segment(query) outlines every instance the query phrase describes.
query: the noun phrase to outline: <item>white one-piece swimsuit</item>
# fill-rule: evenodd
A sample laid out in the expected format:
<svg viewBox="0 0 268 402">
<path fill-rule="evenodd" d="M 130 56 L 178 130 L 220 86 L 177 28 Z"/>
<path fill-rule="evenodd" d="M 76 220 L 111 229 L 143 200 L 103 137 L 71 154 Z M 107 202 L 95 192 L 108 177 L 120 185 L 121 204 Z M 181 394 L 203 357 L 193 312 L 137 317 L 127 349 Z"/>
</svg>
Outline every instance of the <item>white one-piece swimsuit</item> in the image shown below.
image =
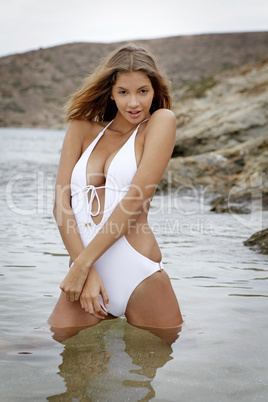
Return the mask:
<svg viewBox="0 0 268 402">
<path fill-rule="evenodd" d="M 97 234 L 108 219 L 113 211 L 128 191 L 137 169 L 135 153 L 135 138 L 141 122 L 137 127 L 133 133 L 116 154 L 112 160 L 107 172 L 105 185 L 100 187 L 96 187 L 92 185 L 87 185 L 87 172 L 86 172 L 88 160 L 95 146 L 111 123 L 111 121 L 99 134 L 80 157 L 73 170 L 71 180 L 71 204 L 79 231 L 84 247 L 88 245 Z M 102 307 L 112 315 L 116 316 L 120 316 L 124 314 L 130 297 L 135 288 L 145 279 L 156 272 L 163 269 L 162 262 L 154 262 L 134 249 L 128 241 L 125 236 L 121 236 L 109 249 L 108 248 L 94 264 L 102 280 L 109 298 L 109 310 L 105 309 L 103 303 L 101 296 L 100 299 Z M 102 219 L 99 224 L 95 224 L 92 218 L 100 213 L 100 202 L 97 190 L 101 188 L 105 188 L 104 209 Z M 97 212 L 92 213 L 92 204 L 95 198 L 97 200 L 98 208 Z"/>
</svg>

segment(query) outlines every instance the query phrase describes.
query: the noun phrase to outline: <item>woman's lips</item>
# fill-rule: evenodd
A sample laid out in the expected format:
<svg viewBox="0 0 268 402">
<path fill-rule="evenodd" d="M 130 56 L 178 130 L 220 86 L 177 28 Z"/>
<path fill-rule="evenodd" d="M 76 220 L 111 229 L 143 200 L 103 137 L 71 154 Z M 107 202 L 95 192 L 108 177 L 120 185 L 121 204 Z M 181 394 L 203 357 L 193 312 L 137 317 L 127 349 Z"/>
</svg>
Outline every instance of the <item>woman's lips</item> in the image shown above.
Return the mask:
<svg viewBox="0 0 268 402">
<path fill-rule="evenodd" d="M 133 118 L 139 117 L 139 116 L 141 113 L 141 111 L 128 111 L 128 114 Z"/>
</svg>

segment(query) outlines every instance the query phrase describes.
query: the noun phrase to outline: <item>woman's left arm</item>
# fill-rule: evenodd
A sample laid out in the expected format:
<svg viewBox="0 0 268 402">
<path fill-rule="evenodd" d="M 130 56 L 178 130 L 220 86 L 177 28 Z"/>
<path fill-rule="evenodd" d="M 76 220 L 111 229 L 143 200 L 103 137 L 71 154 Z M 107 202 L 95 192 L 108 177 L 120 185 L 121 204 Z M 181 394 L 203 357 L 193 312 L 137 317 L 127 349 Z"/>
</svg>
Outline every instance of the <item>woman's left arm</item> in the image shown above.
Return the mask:
<svg viewBox="0 0 268 402">
<path fill-rule="evenodd" d="M 176 130 L 176 120 L 173 112 L 166 109 L 160 109 L 153 114 L 147 124 L 146 130 L 147 130 L 143 153 L 141 160 L 128 192 L 116 207 L 109 218 L 95 237 L 74 261 L 74 265 L 70 269 L 61 286 L 62 290 L 72 293 L 72 299 L 78 300 L 82 290 L 84 283 L 79 281 L 79 272 L 89 272 L 91 265 L 114 243 L 122 236 L 128 232 L 130 222 L 133 225 L 140 215 L 149 199 L 153 195 L 160 180 L 167 166 L 173 150 Z"/>
</svg>

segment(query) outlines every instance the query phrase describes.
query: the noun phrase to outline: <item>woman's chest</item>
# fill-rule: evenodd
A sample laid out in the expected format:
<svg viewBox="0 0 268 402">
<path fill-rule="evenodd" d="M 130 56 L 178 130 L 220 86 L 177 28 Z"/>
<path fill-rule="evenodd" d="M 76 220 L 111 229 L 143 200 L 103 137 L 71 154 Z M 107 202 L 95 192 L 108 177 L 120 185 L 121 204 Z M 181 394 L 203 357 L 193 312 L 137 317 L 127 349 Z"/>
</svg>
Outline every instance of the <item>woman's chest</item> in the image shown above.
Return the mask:
<svg viewBox="0 0 268 402">
<path fill-rule="evenodd" d="M 86 162 L 86 166 L 85 168 L 87 185 L 101 186 L 105 183 L 108 177 L 110 180 L 122 182 L 121 185 L 127 182 L 121 180 L 124 176 L 128 182 L 135 173 L 142 157 L 144 142 L 143 136 L 133 136 L 133 135 L 128 138 L 123 140 L 100 140 L 86 157 L 84 163 Z"/>
</svg>

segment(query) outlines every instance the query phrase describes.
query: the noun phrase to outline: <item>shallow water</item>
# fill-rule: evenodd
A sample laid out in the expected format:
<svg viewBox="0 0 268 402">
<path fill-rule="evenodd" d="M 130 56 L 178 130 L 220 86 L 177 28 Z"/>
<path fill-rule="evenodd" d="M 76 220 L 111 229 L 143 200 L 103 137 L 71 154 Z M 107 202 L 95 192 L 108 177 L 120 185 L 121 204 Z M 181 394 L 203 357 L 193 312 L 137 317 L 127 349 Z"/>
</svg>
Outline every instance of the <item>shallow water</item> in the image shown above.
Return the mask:
<svg viewBox="0 0 268 402">
<path fill-rule="evenodd" d="M 153 334 L 129 325 L 124 317 L 109 321 L 83 331 L 66 341 L 64 345 L 54 341 L 46 321 L 59 295 L 59 284 L 68 270 L 68 256 L 62 244 L 52 213 L 54 181 L 64 132 L 60 131 L 13 129 L 0 129 L 1 161 L 0 191 L 1 195 L 1 242 L 0 299 L 1 321 L 0 344 L 1 372 L 0 401 L 147 401 L 153 399 L 157 401 L 267 401 L 268 372 L 267 331 L 268 293 L 267 289 L 268 271 L 267 256 L 258 254 L 243 246 L 243 241 L 254 232 L 267 226 L 268 215 L 253 205 L 251 215 L 228 215 L 209 212 L 208 198 L 193 190 L 187 197 L 175 192 L 157 196 L 153 199 L 150 220 L 162 250 L 165 268 L 170 277 L 181 308 L 184 320 L 178 339 L 171 346 Z"/>
</svg>

